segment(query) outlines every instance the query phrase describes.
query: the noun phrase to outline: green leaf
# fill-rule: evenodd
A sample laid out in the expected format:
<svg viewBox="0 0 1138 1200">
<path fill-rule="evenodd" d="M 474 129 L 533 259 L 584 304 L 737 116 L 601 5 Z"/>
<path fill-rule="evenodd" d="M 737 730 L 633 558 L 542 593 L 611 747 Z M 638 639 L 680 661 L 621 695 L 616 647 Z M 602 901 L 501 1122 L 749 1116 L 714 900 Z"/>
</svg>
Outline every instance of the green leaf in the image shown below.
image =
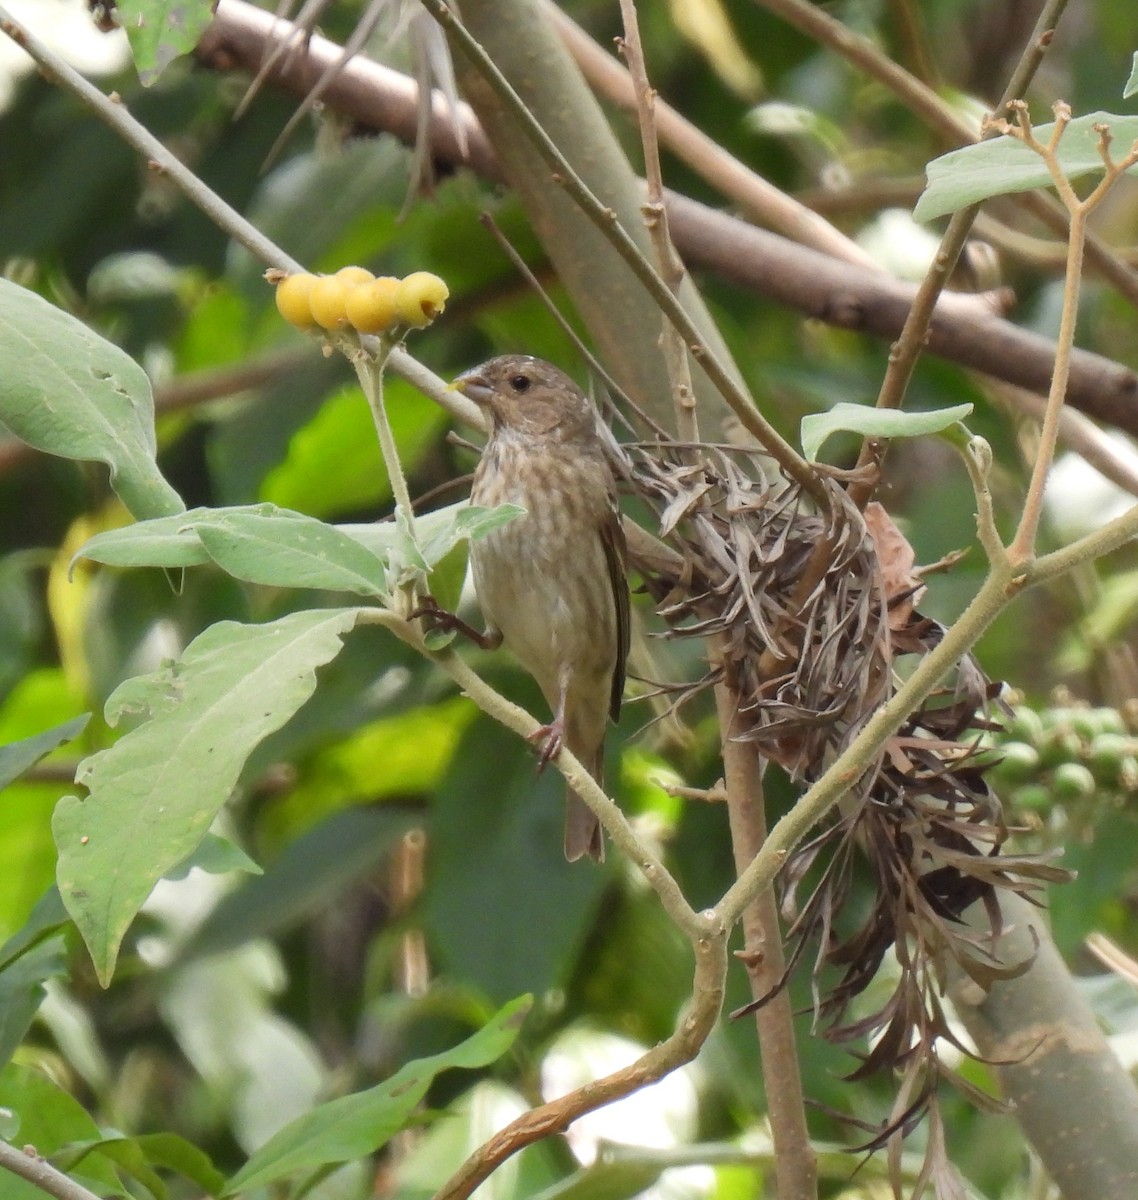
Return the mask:
<svg viewBox="0 0 1138 1200">
<path fill-rule="evenodd" d="M 525 995 L 506 1005 L 481 1029 L 452 1050 L 408 1063 L 381 1085 L 325 1103 L 288 1124 L 259 1149 L 225 1187 L 225 1195 L 261 1187 L 294 1172 L 350 1161 L 375 1152 L 406 1125 L 437 1074 L 450 1068 L 475 1069 L 498 1060 L 514 1042 L 533 1000 Z"/>
<path fill-rule="evenodd" d="M 56 1156 L 56 1162 L 60 1169 L 69 1174 L 84 1162 L 101 1157 L 122 1168 L 125 1174 L 136 1181 L 150 1193 L 154 1200 L 167 1200 L 169 1189 L 147 1161 L 141 1149 L 133 1139 L 122 1137 L 109 1137 L 86 1140 L 77 1144 L 72 1143 Z"/>
<path fill-rule="evenodd" d="M 100 1137 L 98 1127 L 79 1102 L 38 1070 L 19 1064 L 9 1064 L 0 1075 L 0 1107 L 13 1111 L 19 1119 L 18 1143 L 34 1145 L 40 1154 L 50 1157 L 70 1142 Z M 79 1180 L 95 1188 L 101 1194 L 121 1194 L 121 1184 L 113 1168 L 105 1161 L 92 1161 L 75 1173 Z M 44 1200 L 44 1193 L 34 1186 L 14 1177 L 4 1175 L 2 1193 L 4 1200 Z"/>
<path fill-rule="evenodd" d="M 530 989 L 541 994 L 570 986 L 583 948 L 611 879 L 606 869 L 577 870 L 563 856 L 564 782 L 553 773 L 536 774 L 533 757 L 522 740 L 488 718 L 480 718 L 468 728 L 430 805 L 428 833 L 432 861 L 421 906 L 425 931 L 442 975 L 471 983 L 496 1002 Z"/>
<path fill-rule="evenodd" d="M 72 563 L 81 558 L 119 567 L 149 567 L 180 568 L 208 563 L 210 559 L 196 532 L 197 524 L 220 512 L 245 510 L 196 508 L 176 515 L 140 521 L 135 524 L 102 532 L 89 539 L 74 555 Z"/>
<path fill-rule="evenodd" d="M 424 570 L 434 566 L 461 542 L 478 538 L 525 512 L 514 504 L 488 508 L 470 505 L 464 501 L 415 518 L 416 547 L 397 521 L 332 526 L 270 503 L 212 509 L 198 508 L 174 515 L 146 520 L 95 535 L 76 552 L 75 559 L 85 558 L 111 566 L 183 568 L 214 561 L 233 576 L 253 583 L 357 592 L 368 595 L 384 595 L 387 564 L 392 560 Z"/>
<path fill-rule="evenodd" d="M 262 868 L 243 849 L 230 840 L 214 833 L 207 833 L 195 850 L 180 864 L 166 874 L 168 879 L 180 879 L 195 868 L 210 874 L 220 875 L 238 871 L 254 875 L 262 875 Z"/>
<path fill-rule="evenodd" d="M 198 847 L 214 818 L 231 794 L 248 755 L 265 736 L 282 726 L 311 695 L 316 685 L 315 670 L 338 654 L 343 636 L 356 622 L 359 609 L 300 611 L 263 626 L 220 621 L 195 639 L 176 662 L 168 662 L 154 674 L 126 681 L 107 701 L 107 720 L 113 725 L 128 714 L 142 722 L 109 748 L 82 762 L 78 777 L 91 791 L 86 800 L 65 796 L 54 811 L 53 830 L 59 851 L 58 883 L 64 902 L 83 934 L 101 982 L 109 982 L 125 931 L 157 881 Z"/>
<path fill-rule="evenodd" d="M 212 18 L 213 0 L 117 0 L 117 21 L 126 31 L 140 79 L 144 86 L 150 86 L 176 58 L 193 50 Z"/>
<path fill-rule="evenodd" d="M 384 593 L 384 561 L 352 535 L 308 516 L 268 504 L 214 509 L 198 508 L 174 517 L 160 518 L 97 534 L 75 554 L 109 565 L 132 566 L 187 567 L 213 561 L 232 576 L 252 583 L 355 592 L 372 596 Z"/>
<path fill-rule="evenodd" d="M 278 586 L 326 589 L 375 596 L 386 593 L 384 562 L 345 533 L 319 521 L 292 513 L 287 521 L 278 515 L 264 516 L 247 514 L 231 514 L 201 523 L 195 532 L 209 555 L 224 571 L 248 582 Z"/>
<path fill-rule="evenodd" d="M 829 436 L 840 431 L 854 432 L 862 436 L 889 438 L 911 437 L 937 433 L 960 421 L 972 412 L 974 405 L 964 404 L 936 410 L 914 412 L 891 409 L 880 409 L 872 406 L 839 402 L 827 411 L 803 417 L 801 424 L 801 441 L 805 457 L 810 461 L 816 461 L 821 447 Z"/>
<path fill-rule="evenodd" d="M 101 1156 L 118 1165 L 160 1200 L 168 1194 L 168 1189 L 156 1172 L 158 1168 L 177 1171 L 211 1196 L 216 1196 L 224 1186 L 224 1176 L 216 1169 L 208 1155 L 181 1137 L 171 1133 L 155 1133 L 133 1137 L 119 1136 L 97 1137 L 71 1143 L 53 1158 L 60 1169 L 70 1173 L 84 1162 Z"/>
<path fill-rule="evenodd" d="M 64 939 L 60 934 L 40 942 L 0 970 L 0 1066 L 7 1063 L 21 1042 L 42 1002 L 44 991 L 43 985 L 47 979 L 65 974 L 67 967 Z"/>
<path fill-rule="evenodd" d="M 57 889 L 53 884 L 44 893 L 37 902 L 24 925 L 9 938 L 0 949 L 0 967 L 6 966 L 54 933 L 70 920 Z"/>
<path fill-rule="evenodd" d="M 320 517 L 385 506 L 391 499 L 391 488 L 377 441 L 373 419 L 360 388 L 353 384 L 326 398 L 310 421 L 292 436 L 286 458 L 266 474 L 259 493 L 262 499 Z M 439 439 L 448 424 L 444 410 L 404 382 L 390 377 L 385 382 L 385 402 L 399 458 L 408 474 Z"/>
<path fill-rule="evenodd" d="M 42 758 L 63 743 L 77 737 L 88 723 L 90 714 L 84 714 L 37 735 L 0 747 L 0 788 L 6 787 Z"/>
<path fill-rule="evenodd" d="M 1132 65 L 1130 75 L 1126 83 L 1122 94 L 1124 99 L 1129 98 L 1138 92 L 1138 52 L 1135 52 L 1132 57 Z"/>
<path fill-rule="evenodd" d="M 136 519 L 180 512 L 185 505 L 157 469 L 153 403 L 150 382 L 142 368 L 122 350 L 35 293 L 0 278 L 0 355 L 6 367 L 0 377 L 0 419 L 15 435 L 37 449 L 66 458 L 104 462 L 109 466 L 112 487 Z"/>
<path fill-rule="evenodd" d="M 1016 193 L 1051 186 L 1052 180 L 1045 162 L 1037 153 L 1013 136 L 1003 135 L 952 151 L 930 162 L 927 168 L 927 186 L 918 201 L 913 214 L 917 221 L 927 221 L 997 195 Z M 1098 111 L 1071 121 L 1062 136 L 1057 157 L 1064 174 L 1070 179 L 1103 172 L 1104 166 L 1099 150 L 1100 137 L 1095 125 L 1109 124 L 1115 147 L 1128 148 L 1138 137 L 1138 116 L 1124 116 Z M 1054 123 L 1034 128 L 1034 135 L 1039 142 L 1047 143 L 1054 129 Z"/>
</svg>

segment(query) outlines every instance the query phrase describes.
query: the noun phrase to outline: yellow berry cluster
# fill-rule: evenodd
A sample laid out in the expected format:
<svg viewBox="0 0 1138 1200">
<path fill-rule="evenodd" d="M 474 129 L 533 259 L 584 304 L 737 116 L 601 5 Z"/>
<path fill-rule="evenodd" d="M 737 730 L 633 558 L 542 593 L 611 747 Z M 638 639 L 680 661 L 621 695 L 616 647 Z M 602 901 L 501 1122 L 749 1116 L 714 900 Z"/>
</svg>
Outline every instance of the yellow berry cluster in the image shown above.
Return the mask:
<svg viewBox="0 0 1138 1200">
<path fill-rule="evenodd" d="M 434 274 L 423 271 L 415 272 L 402 279 L 385 276 L 377 277 L 360 266 L 346 266 L 332 275 L 294 274 L 281 276 L 276 282 L 276 305 L 286 321 L 300 329 L 320 327 L 330 331 L 352 328 L 361 333 L 380 334 L 399 324 L 419 329 L 428 325 L 444 310 L 449 293 L 446 283 Z"/>
</svg>

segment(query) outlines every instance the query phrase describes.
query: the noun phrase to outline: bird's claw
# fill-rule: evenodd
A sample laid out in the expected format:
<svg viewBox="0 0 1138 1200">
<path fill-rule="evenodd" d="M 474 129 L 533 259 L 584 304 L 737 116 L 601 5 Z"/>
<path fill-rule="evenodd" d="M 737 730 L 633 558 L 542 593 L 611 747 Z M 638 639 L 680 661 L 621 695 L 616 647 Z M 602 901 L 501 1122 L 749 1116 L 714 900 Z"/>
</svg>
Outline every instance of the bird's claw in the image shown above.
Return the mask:
<svg viewBox="0 0 1138 1200">
<path fill-rule="evenodd" d="M 562 746 L 564 733 L 563 721 L 559 718 L 547 724 L 541 726 L 528 736 L 527 740 L 538 747 L 538 772 L 543 771 L 550 761 L 558 755 Z"/>
<path fill-rule="evenodd" d="M 491 641 L 455 613 L 441 607 L 433 596 L 429 595 L 422 596 L 418 605 L 408 616 L 408 620 L 422 619 L 429 633 L 460 634 L 484 649 L 492 648 Z"/>
<path fill-rule="evenodd" d="M 455 614 L 441 607 L 433 596 L 428 594 L 420 598 L 418 606 L 406 617 L 409 622 L 421 618 L 433 629 L 439 629 L 447 632 L 457 630 L 465 623 Z"/>
</svg>

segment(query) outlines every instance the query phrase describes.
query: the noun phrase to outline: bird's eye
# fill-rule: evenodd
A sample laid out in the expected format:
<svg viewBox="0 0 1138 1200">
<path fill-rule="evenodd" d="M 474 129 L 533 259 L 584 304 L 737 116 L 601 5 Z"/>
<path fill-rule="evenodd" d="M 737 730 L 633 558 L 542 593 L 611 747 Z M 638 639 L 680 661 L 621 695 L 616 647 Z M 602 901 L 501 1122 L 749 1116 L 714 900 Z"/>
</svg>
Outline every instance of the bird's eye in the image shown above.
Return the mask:
<svg viewBox="0 0 1138 1200">
<path fill-rule="evenodd" d="M 518 393 L 523 393 L 527 391 L 531 385 L 531 380 L 527 375 L 521 374 L 517 374 L 509 379 L 509 383 L 512 389 Z"/>
</svg>

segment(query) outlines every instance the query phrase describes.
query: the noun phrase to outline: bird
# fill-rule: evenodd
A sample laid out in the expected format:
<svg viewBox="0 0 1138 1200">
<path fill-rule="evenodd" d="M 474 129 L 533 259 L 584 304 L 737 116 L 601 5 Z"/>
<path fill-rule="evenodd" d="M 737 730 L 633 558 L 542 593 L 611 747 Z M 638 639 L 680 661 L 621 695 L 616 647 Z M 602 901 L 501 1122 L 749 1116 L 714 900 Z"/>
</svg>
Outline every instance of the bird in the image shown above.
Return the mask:
<svg viewBox="0 0 1138 1200">
<path fill-rule="evenodd" d="M 629 645 L 629 598 L 625 542 L 617 499 L 616 479 L 605 450 L 593 404 L 567 374 L 546 361 L 527 355 L 504 355 L 464 372 L 451 385 L 476 403 L 489 418 L 490 433 L 472 482 L 471 503 L 484 506 L 516 504 L 526 512 L 471 543 L 470 558 L 475 592 L 488 628 L 481 643 L 491 647 L 503 642 L 539 686 L 553 717 L 532 736 L 540 748 L 540 770 L 566 746 L 599 784 L 603 781 L 604 744 L 608 719 L 619 719 Z M 567 786 L 564 852 L 570 862 L 586 856 L 603 862 L 604 844 L 600 822 L 577 792 Z"/>
</svg>

